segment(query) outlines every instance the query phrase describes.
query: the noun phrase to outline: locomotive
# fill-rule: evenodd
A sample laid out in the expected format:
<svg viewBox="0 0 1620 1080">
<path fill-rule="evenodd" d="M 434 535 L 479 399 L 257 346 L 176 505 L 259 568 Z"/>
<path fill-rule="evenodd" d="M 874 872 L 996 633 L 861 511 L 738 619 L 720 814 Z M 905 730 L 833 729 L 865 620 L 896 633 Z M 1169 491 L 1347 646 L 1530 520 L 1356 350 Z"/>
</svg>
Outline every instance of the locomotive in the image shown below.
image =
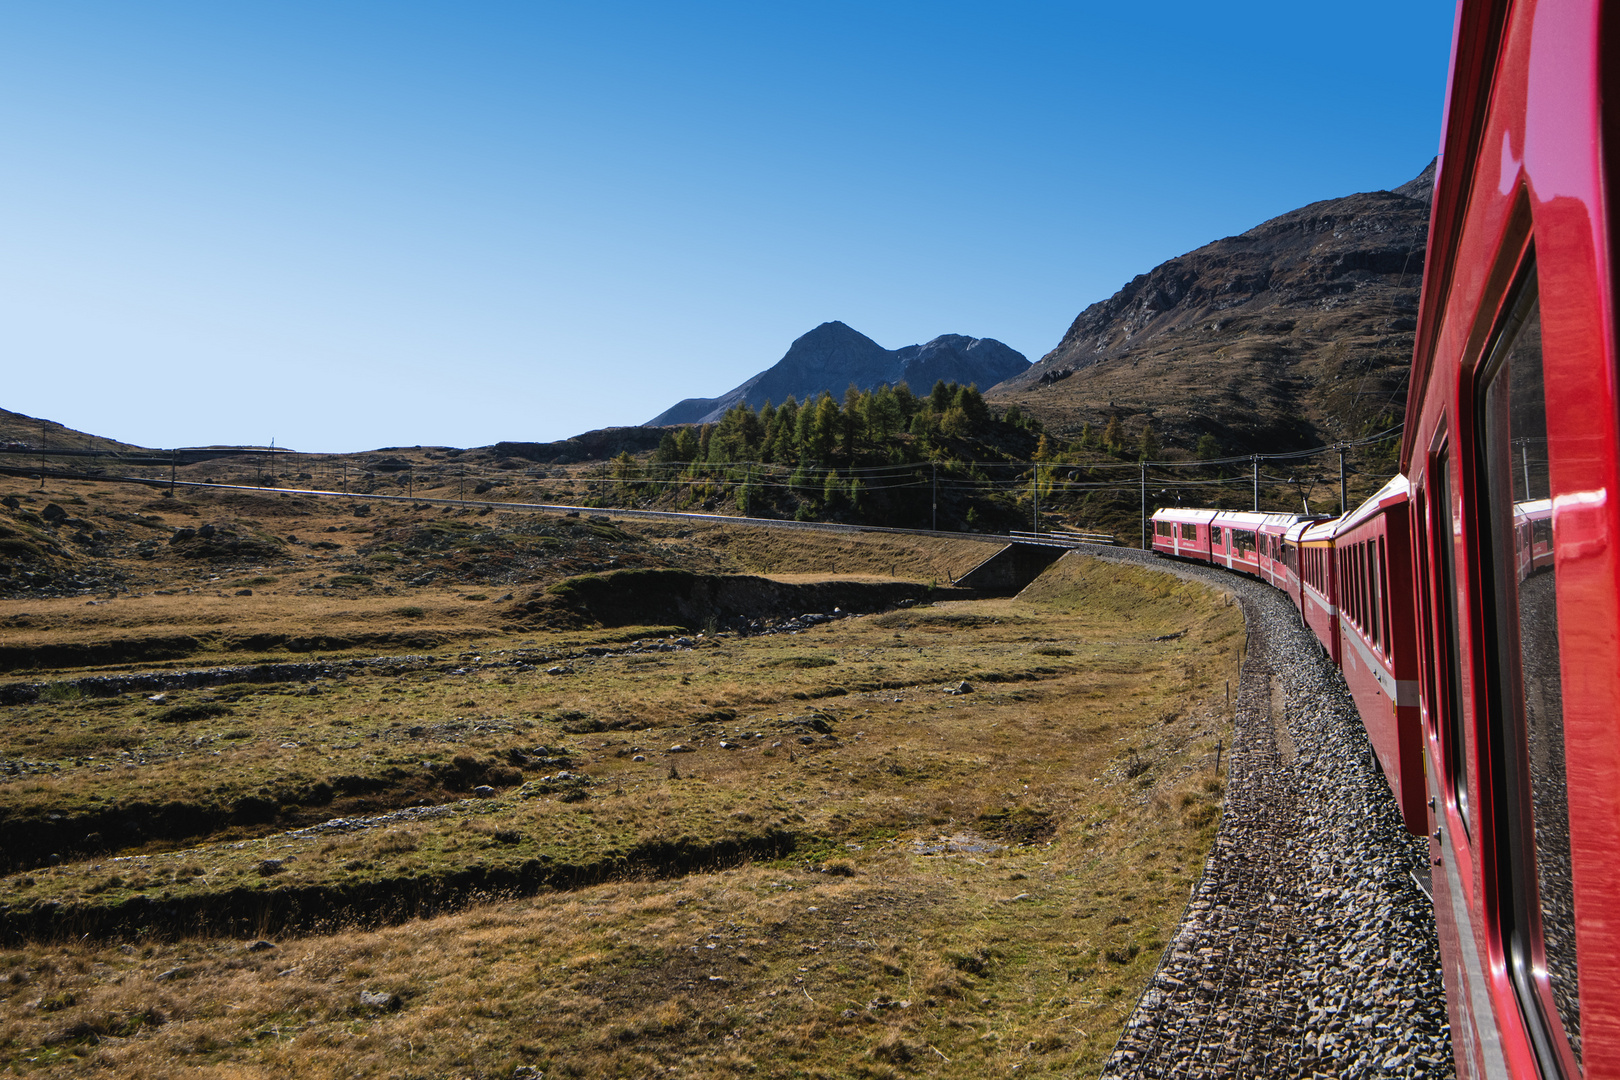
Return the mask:
<svg viewBox="0 0 1620 1080">
<path fill-rule="evenodd" d="M 1620 417 L 1615 328 L 1616 219 L 1608 198 L 1620 169 L 1620 63 L 1620 3 L 1601 0 L 1461 0 L 1457 10 L 1446 108 L 1398 476 L 1360 507 L 1330 520 L 1216 511 L 1162 510 L 1154 515 L 1153 549 L 1254 575 L 1285 590 L 1344 676 L 1408 828 L 1429 838 L 1431 888 L 1459 1078 L 1620 1078 Z"/>
</svg>

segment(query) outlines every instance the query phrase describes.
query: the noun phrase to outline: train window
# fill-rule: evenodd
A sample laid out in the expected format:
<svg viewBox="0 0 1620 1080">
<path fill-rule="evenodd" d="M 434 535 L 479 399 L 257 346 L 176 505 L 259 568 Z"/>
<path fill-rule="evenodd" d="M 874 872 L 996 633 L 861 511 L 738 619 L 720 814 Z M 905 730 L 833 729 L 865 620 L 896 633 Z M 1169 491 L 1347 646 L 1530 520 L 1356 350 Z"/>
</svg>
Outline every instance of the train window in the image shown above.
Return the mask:
<svg viewBox="0 0 1620 1080">
<path fill-rule="evenodd" d="M 1444 659 L 1439 707 L 1443 725 L 1442 751 L 1445 759 L 1445 783 L 1457 806 L 1466 833 L 1473 833 L 1464 741 L 1465 731 L 1461 701 L 1463 682 L 1458 630 L 1461 619 L 1455 548 L 1461 536 L 1460 508 L 1451 496 L 1450 457 L 1449 446 L 1432 460 L 1430 471 L 1434 494 L 1430 502 L 1436 518 L 1432 532 L 1434 546 L 1434 563 L 1438 573 L 1438 609 Z"/>
<path fill-rule="evenodd" d="M 1513 976 L 1542 1061 L 1579 1065 L 1581 1040 L 1558 638 L 1559 617 L 1553 565 L 1535 567 L 1533 530 L 1521 527 L 1551 497 L 1539 309 L 1531 270 L 1490 355 L 1483 381 L 1480 451 L 1490 543 L 1495 663 L 1490 709 L 1492 737 L 1499 755 L 1494 762 L 1507 824 L 1505 865 L 1510 879 L 1503 883 L 1504 938 Z"/>
<path fill-rule="evenodd" d="M 1155 529 L 1155 535 L 1159 537 L 1168 538 L 1171 536 L 1171 527 L 1169 523 L 1161 520 L 1154 523 Z"/>
<path fill-rule="evenodd" d="M 1181 535 L 1183 540 L 1197 540 L 1197 528 L 1196 524 L 1190 523 L 1183 523 L 1181 526 Z"/>
<path fill-rule="evenodd" d="M 1386 637 L 1388 626 L 1388 597 L 1385 540 L 1383 536 L 1378 536 L 1375 542 L 1375 556 L 1373 562 L 1374 599 L 1373 606 L 1374 638 L 1379 650 L 1390 656 L 1390 649 Z"/>
<path fill-rule="evenodd" d="M 1212 525 L 1210 530 L 1211 542 L 1214 545 L 1221 545 L 1223 544 L 1221 527 Z"/>
<path fill-rule="evenodd" d="M 1352 544 L 1347 554 L 1349 565 L 1349 618 L 1360 627 L 1367 621 L 1361 618 L 1361 544 Z"/>
<path fill-rule="evenodd" d="M 1372 592 L 1371 569 L 1369 557 L 1369 544 L 1364 542 L 1359 545 L 1357 558 L 1361 592 L 1360 603 L 1361 625 L 1364 632 L 1370 634 L 1373 625 L 1372 610 Z"/>
</svg>

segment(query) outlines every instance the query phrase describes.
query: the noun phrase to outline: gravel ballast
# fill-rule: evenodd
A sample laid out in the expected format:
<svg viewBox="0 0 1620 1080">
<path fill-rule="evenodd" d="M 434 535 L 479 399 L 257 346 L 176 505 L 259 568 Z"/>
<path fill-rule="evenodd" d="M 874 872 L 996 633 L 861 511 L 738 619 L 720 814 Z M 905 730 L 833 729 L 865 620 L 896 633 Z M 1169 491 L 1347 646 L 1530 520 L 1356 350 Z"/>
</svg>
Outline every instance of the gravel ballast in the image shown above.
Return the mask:
<svg viewBox="0 0 1620 1080">
<path fill-rule="evenodd" d="M 1102 1073 L 1105 1080 L 1145 1077 L 1451 1077 L 1454 1071 L 1431 903 L 1413 876 L 1426 873 L 1427 841 L 1407 834 L 1344 683 L 1283 593 L 1247 577 L 1123 550 L 1102 556 L 1161 568 L 1228 590 L 1241 602 L 1248 626 L 1248 648 L 1239 683 L 1225 807 L 1215 843 L 1178 931 Z"/>
</svg>

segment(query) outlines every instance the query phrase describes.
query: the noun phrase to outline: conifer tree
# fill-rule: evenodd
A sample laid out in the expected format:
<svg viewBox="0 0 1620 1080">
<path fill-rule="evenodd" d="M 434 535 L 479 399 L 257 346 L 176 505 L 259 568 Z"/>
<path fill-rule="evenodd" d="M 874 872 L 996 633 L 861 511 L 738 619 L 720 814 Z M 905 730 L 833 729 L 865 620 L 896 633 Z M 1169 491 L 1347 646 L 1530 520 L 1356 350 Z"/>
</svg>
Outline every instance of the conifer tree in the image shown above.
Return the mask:
<svg viewBox="0 0 1620 1080">
<path fill-rule="evenodd" d="M 1157 458 L 1161 452 L 1161 447 L 1155 431 L 1150 422 L 1145 424 L 1140 437 L 1139 444 L 1140 460 L 1149 460 Z"/>
<path fill-rule="evenodd" d="M 1109 452 L 1116 453 L 1122 449 L 1124 441 L 1124 433 L 1117 414 L 1110 417 L 1102 437 L 1103 448 Z"/>
</svg>

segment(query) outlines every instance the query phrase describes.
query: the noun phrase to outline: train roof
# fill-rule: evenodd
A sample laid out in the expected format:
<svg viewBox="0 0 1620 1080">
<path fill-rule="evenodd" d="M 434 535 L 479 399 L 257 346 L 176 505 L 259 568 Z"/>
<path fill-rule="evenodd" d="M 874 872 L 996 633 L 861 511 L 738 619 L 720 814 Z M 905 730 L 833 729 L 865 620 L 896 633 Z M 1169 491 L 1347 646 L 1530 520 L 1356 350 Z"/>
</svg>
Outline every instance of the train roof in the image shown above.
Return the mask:
<svg viewBox="0 0 1620 1080">
<path fill-rule="evenodd" d="M 1152 520 L 1160 520 L 1206 524 L 1216 517 L 1219 512 L 1214 510 L 1173 507 L 1157 509 L 1152 516 Z"/>
<path fill-rule="evenodd" d="M 1405 475 L 1398 474 L 1352 512 L 1339 520 L 1335 535 L 1341 534 L 1366 522 L 1393 507 L 1407 503 L 1410 497 L 1410 486 Z"/>
<path fill-rule="evenodd" d="M 1230 511 L 1218 511 L 1215 516 L 1218 521 L 1224 525 L 1253 529 L 1257 529 L 1266 523 L 1270 515 L 1254 512 Z"/>
<path fill-rule="evenodd" d="M 1311 527 L 1317 519 L 1302 518 L 1287 528 L 1284 534 L 1285 542 L 1298 547 L 1305 531 Z"/>
<path fill-rule="evenodd" d="M 1330 541 L 1336 536 L 1342 518 L 1334 518 L 1310 523 L 1304 528 L 1297 538 L 1297 543 L 1306 543 Z"/>
</svg>

